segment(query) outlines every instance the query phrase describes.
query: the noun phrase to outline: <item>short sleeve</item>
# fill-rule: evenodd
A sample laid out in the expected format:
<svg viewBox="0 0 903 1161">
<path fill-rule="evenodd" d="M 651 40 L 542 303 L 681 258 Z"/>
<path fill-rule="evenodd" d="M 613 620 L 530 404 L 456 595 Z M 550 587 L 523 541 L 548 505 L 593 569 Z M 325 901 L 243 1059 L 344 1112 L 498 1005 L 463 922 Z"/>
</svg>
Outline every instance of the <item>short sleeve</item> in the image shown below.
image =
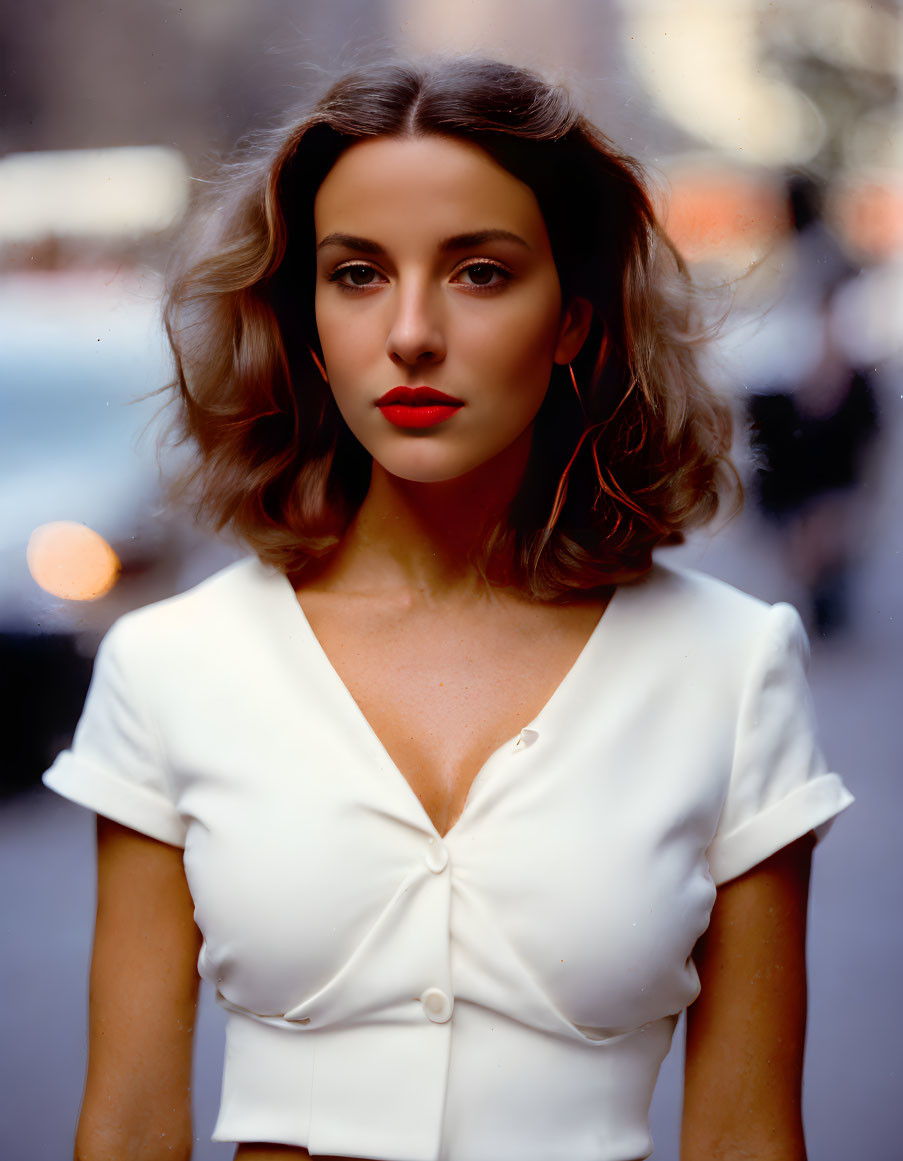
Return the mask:
<svg viewBox="0 0 903 1161">
<path fill-rule="evenodd" d="M 716 884 L 732 879 L 811 830 L 821 839 L 834 817 L 854 800 L 837 774 L 829 773 L 816 737 L 814 711 L 806 677 L 810 648 L 798 614 L 790 605 L 778 604 L 768 610 L 765 628 L 752 659 L 741 699 L 729 787 L 716 835 L 708 851 L 709 868 Z"/>
<path fill-rule="evenodd" d="M 172 800 L 167 781 L 167 768 L 154 726 L 139 703 L 134 672 L 138 660 L 131 655 L 121 621 L 106 635 L 99 649 L 85 706 L 70 749 L 61 753 L 43 778 L 45 785 L 65 797 L 122 824 L 167 843 L 184 847 L 186 827 Z"/>
</svg>

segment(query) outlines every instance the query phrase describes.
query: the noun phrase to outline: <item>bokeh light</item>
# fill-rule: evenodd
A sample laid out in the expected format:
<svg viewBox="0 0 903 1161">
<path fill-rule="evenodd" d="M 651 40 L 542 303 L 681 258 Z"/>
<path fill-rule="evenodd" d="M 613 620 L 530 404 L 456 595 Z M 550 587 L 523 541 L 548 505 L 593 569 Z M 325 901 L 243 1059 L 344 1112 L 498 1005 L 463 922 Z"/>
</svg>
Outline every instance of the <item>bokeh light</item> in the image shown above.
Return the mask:
<svg viewBox="0 0 903 1161">
<path fill-rule="evenodd" d="M 829 200 L 829 217 L 833 226 L 853 253 L 863 259 L 888 261 L 903 253 L 903 181 L 897 173 L 877 172 L 865 172 L 838 182 Z"/>
<path fill-rule="evenodd" d="M 624 47 L 627 56 L 650 95 L 676 124 L 700 141 L 729 153 L 746 162 L 777 166 L 804 164 L 816 155 L 824 140 L 825 126 L 820 112 L 806 94 L 761 59 L 757 9 L 750 2 L 725 3 L 721 0 L 689 0 L 679 5 L 648 0 L 641 4 L 624 8 Z"/>
<path fill-rule="evenodd" d="M 67 521 L 57 521 L 42 525 L 35 529 L 29 540 L 26 553 L 27 564 L 32 577 L 39 586 L 51 595 L 68 600 L 90 601 L 98 599 L 110 591 L 118 579 L 121 569 L 119 558 L 102 536 L 84 524 Z"/>
<path fill-rule="evenodd" d="M 672 162 L 667 168 L 671 192 L 664 209 L 666 230 L 685 258 L 691 262 L 717 262 L 730 275 L 741 273 L 763 258 L 786 231 L 789 224 L 785 198 L 778 182 L 768 171 L 749 168 L 734 168 L 691 160 Z"/>
<path fill-rule="evenodd" d="M 0 160 L 0 201 L 4 205 L 0 223 L 0 241 L 25 240 L 47 236 L 129 236 L 140 232 L 164 230 L 180 217 L 188 200 L 188 174 L 185 161 L 176 150 L 164 147 L 133 147 L 56 151 L 11 154 Z"/>
</svg>

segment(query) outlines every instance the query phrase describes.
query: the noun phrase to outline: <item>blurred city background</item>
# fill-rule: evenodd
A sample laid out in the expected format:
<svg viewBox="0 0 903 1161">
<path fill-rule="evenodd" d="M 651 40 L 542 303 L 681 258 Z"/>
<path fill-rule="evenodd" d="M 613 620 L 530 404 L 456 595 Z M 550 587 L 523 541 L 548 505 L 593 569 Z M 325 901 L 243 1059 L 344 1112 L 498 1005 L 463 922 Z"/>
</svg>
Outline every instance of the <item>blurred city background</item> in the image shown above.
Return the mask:
<svg viewBox="0 0 903 1161">
<path fill-rule="evenodd" d="M 475 51 L 534 67 L 571 88 L 603 131 L 647 166 L 658 206 L 697 278 L 734 304 L 713 356 L 713 372 L 740 400 L 756 450 L 745 462 L 747 509 L 717 535 L 696 536 L 669 559 L 704 569 L 768 600 L 791 600 L 805 617 L 813 641 L 812 682 L 826 749 L 859 800 L 817 854 L 811 910 L 811 995 L 805 1114 L 812 1161 L 899 1156 L 899 981 L 903 967 L 902 894 L 895 821 L 900 812 L 898 723 L 903 682 L 900 582 L 903 482 L 903 126 L 900 89 L 903 12 L 897 0 L 227 0 L 34 0 L 6 11 L 0 38 L 3 77 L 0 172 L 0 669 L 6 726 L 0 769 L 0 1045 L 0 1157 L 14 1161 L 51 1161 L 68 1156 L 83 1080 L 86 984 L 93 906 L 93 819 L 38 787 L 39 774 L 71 737 L 100 637 L 121 612 L 188 587 L 239 553 L 165 505 L 161 483 L 168 453 L 158 454 L 160 388 L 171 376 L 158 321 L 158 299 L 173 234 L 195 188 L 236 143 L 355 64 L 398 52 Z M 199 1024 L 196 1161 L 231 1158 L 230 1147 L 208 1142 L 218 1096 L 222 1026 L 207 995 Z M 677 1161 L 681 1052 L 674 1048 L 653 1106 L 657 1161 Z"/>
</svg>

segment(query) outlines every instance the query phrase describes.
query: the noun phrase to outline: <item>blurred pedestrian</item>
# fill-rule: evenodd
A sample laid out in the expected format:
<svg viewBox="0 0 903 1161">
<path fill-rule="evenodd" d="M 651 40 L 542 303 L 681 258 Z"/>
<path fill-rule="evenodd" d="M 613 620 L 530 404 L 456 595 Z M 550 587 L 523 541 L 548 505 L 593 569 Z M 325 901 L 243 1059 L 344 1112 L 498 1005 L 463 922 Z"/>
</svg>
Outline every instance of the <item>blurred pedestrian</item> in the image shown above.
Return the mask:
<svg viewBox="0 0 903 1161">
<path fill-rule="evenodd" d="M 867 493 L 868 463 L 879 429 L 879 414 L 871 376 L 851 362 L 838 331 L 835 308 L 838 297 L 854 272 L 821 220 L 819 195 L 813 182 L 799 179 L 790 185 L 789 198 L 794 229 L 788 263 L 793 271 L 776 310 L 792 312 L 800 332 L 798 348 L 785 376 L 758 389 L 749 399 L 754 445 L 758 455 L 755 489 L 760 511 L 779 531 L 788 569 L 808 595 L 810 622 L 821 638 L 842 630 L 852 617 L 852 578 L 867 524 Z"/>
</svg>

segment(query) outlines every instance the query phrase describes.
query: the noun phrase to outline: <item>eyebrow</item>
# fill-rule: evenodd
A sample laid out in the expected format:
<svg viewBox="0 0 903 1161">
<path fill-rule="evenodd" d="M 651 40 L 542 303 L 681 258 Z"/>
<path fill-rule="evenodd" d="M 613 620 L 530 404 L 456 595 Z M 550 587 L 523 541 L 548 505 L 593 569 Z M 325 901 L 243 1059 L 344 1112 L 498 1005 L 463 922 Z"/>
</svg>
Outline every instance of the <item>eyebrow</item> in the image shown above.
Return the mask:
<svg viewBox="0 0 903 1161">
<path fill-rule="evenodd" d="M 438 247 L 444 253 L 476 248 L 487 243 L 498 241 L 512 242 L 526 249 L 531 249 L 529 243 L 519 235 L 505 229 L 487 229 L 453 236 L 443 240 Z M 317 246 L 317 252 L 329 246 L 338 246 L 363 253 L 378 255 L 384 253 L 384 248 L 376 242 L 359 236 L 341 233 L 332 233 L 325 236 Z"/>
</svg>

